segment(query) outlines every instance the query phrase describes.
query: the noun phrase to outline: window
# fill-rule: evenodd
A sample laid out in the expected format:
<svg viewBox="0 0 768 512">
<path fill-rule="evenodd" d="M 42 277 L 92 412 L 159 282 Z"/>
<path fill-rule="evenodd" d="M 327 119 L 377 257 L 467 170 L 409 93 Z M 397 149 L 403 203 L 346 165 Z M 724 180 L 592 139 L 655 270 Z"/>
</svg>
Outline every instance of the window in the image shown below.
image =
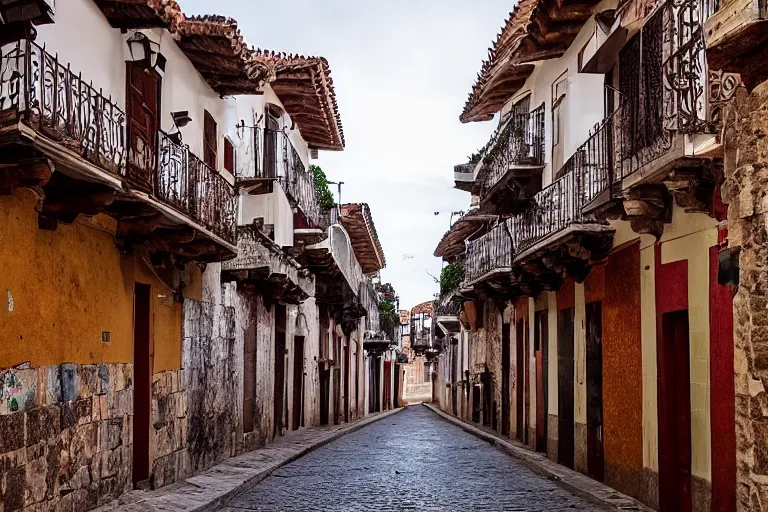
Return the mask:
<svg viewBox="0 0 768 512">
<path fill-rule="evenodd" d="M 203 159 L 204 163 L 213 169 L 217 169 L 217 125 L 210 113 L 206 110 L 204 113 L 204 124 Z"/>
<path fill-rule="evenodd" d="M 559 170 L 563 163 L 563 146 L 562 142 L 564 131 L 561 118 L 563 113 L 564 103 L 566 98 L 568 85 L 568 77 L 567 71 L 555 81 L 552 86 L 552 145 L 553 155 L 552 157 L 553 171 Z"/>
<path fill-rule="evenodd" d="M 235 155 L 234 146 L 228 137 L 224 137 L 224 169 L 225 169 L 234 175 L 235 169 Z"/>
</svg>

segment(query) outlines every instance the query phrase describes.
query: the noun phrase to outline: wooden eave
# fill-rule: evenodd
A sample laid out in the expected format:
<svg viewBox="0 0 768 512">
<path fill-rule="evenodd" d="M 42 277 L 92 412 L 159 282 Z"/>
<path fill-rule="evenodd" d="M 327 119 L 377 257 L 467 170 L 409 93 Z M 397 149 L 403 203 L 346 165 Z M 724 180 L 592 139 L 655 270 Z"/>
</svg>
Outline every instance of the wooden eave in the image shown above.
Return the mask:
<svg viewBox="0 0 768 512">
<path fill-rule="evenodd" d="M 177 2 L 173 0 L 93 0 L 113 28 L 129 29 L 152 28 L 157 27 L 170 28 L 176 23 L 182 20 L 184 16 Z"/>
<path fill-rule="evenodd" d="M 369 274 L 385 268 L 386 263 L 381 245 L 374 226 L 368 205 L 364 204 L 348 204 L 342 206 L 342 214 L 340 218 L 340 222 L 347 232 L 355 255 L 364 273 Z"/>
<path fill-rule="evenodd" d="M 488 58 L 484 61 L 460 118 L 462 122 L 490 120 L 501 108 L 524 84 L 535 68 L 533 62 L 561 57 L 589 18 L 598 0 L 588 0 L 578 3 L 564 2 L 560 0 L 520 0 L 502 28 L 488 53 Z"/>
<path fill-rule="evenodd" d="M 320 57 L 289 54 L 267 50 L 257 49 L 254 53 L 256 59 L 271 68 L 273 72 L 269 79 L 270 86 L 278 97 L 310 148 L 329 150 L 343 150 L 345 141 L 329 64 L 326 59 Z"/>
<path fill-rule="evenodd" d="M 477 210 L 474 210 L 469 212 L 456 221 L 445 234 L 437 246 L 433 255 L 436 257 L 442 257 L 448 261 L 452 260 L 465 252 L 465 242 L 467 238 L 481 228 L 483 223 L 489 220 L 486 216 L 481 216 Z"/>
<path fill-rule="evenodd" d="M 235 20 L 221 16 L 208 15 L 186 18 L 172 26 L 172 33 L 179 47 L 207 83 L 220 95 L 259 94 L 264 83 L 273 76 L 273 66 L 256 57 L 256 52 L 247 47 Z"/>
</svg>

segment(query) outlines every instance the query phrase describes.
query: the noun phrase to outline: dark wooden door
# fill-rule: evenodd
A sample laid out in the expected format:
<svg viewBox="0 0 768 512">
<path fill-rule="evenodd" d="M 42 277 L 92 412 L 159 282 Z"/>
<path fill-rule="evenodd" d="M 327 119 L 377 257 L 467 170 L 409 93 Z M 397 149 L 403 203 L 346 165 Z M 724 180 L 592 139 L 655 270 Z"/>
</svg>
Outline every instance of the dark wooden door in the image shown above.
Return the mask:
<svg viewBox="0 0 768 512">
<path fill-rule="evenodd" d="M 347 344 L 344 349 L 344 421 L 349 423 L 350 417 L 350 390 L 351 360 L 349 347 Z"/>
<path fill-rule="evenodd" d="M 286 339 L 285 332 L 276 332 L 274 362 L 275 367 L 274 384 L 274 429 L 273 436 L 282 435 L 282 430 L 285 425 L 284 420 L 284 402 L 285 398 L 284 394 L 285 384 L 285 361 Z"/>
<path fill-rule="evenodd" d="M 587 380 L 586 385 L 587 397 L 587 449 L 588 475 L 592 478 L 600 481 L 604 481 L 604 441 L 603 418 L 602 365 L 602 301 L 586 304 L 586 368 Z"/>
<path fill-rule="evenodd" d="M 383 409 L 389 409 L 392 407 L 391 404 L 391 361 L 384 361 L 384 374 L 383 383 L 384 405 Z"/>
<path fill-rule="evenodd" d="M 304 336 L 295 336 L 294 339 L 293 398 L 292 430 L 297 430 L 301 425 L 301 419 L 303 411 L 304 353 Z"/>
<path fill-rule="evenodd" d="M 558 311 L 558 456 L 558 462 L 570 468 L 574 467 L 574 308 L 569 308 Z"/>
<path fill-rule="evenodd" d="M 126 88 L 127 131 L 129 152 L 127 170 L 127 179 L 135 186 L 149 193 L 153 193 L 154 177 L 154 172 L 157 162 L 156 156 L 159 103 L 159 78 L 153 70 L 146 69 L 132 62 L 128 62 L 126 70 L 127 83 Z"/>
<path fill-rule="evenodd" d="M 319 377 L 320 381 L 319 383 L 320 389 L 320 425 L 328 425 L 329 421 L 330 381 L 331 369 L 324 364 L 321 368 Z"/>
<path fill-rule="evenodd" d="M 691 421 L 688 310 L 683 310 L 663 314 L 661 320 L 661 338 L 658 353 L 659 471 L 660 495 L 660 512 L 692 512 L 691 485 Z"/>
<path fill-rule="evenodd" d="M 490 371 L 486 369 L 481 375 L 482 388 L 483 392 L 483 402 L 482 406 L 483 414 L 483 424 L 486 426 L 491 426 L 492 414 L 492 377 Z"/>
<path fill-rule="evenodd" d="M 545 391 L 547 383 L 547 364 L 545 355 L 547 343 L 547 311 L 540 311 L 535 313 L 534 340 L 534 344 L 536 367 L 536 429 L 535 450 L 543 452 L 547 452 L 547 404 Z"/>
<path fill-rule="evenodd" d="M 501 412 L 502 416 L 501 421 L 501 431 L 503 435 L 509 436 L 510 432 L 511 400 L 510 380 L 511 374 L 510 324 L 504 323 L 502 326 L 502 370 L 501 383 L 502 381 Z"/>
<path fill-rule="evenodd" d="M 522 441 L 524 438 L 524 383 L 523 358 L 524 333 L 525 329 L 524 321 L 522 318 L 517 321 L 516 328 L 516 419 L 516 437 Z"/>
<path fill-rule="evenodd" d="M 243 387 L 243 430 L 245 434 L 254 430 L 254 412 L 255 390 L 256 347 L 256 335 L 255 326 L 245 332 L 244 344 Z"/>
<path fill-rule="evenodd" d="M 150 334 L 151 302 L 151 289 L 149 285 L 136 283 L 134 297 L 134 378 L 133 403 L 134 407 L 133 430 L 133 469 L 132 476 L 134 485 L 148 479 L 150 470 L 149 455 L 149 445 L 150 427 L 152 366 Z"/>
<path fill-rule="evenodd" d="M 279 121 L 267 112 L 265 119 L 264 146 L 264 151 L 263 174 L 265 178 L 277 178 L 279 151 L 278 138 L 279 140 Z"/>
<path fill-rule="evenodd" d="M 532 425 L 530 415 L 530 398 L 531 394 L 530 371 L 530 348 L 529 323 L 523 331 L 523 358 L 524 406 L 523 415 L 524 419 L 522 443 L 529 444 L 529 427 Z"/>
</svg>

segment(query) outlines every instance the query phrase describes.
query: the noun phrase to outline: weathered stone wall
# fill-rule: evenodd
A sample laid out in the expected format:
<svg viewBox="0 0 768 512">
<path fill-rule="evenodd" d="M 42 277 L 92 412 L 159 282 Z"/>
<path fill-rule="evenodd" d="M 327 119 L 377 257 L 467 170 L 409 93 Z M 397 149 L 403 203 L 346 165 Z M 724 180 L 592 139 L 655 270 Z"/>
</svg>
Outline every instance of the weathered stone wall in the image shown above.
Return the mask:
<svg viewBox="0 0 768 512">
<path fill-rule="evenodd" d="M 210 264 L 203 275 L 202 301 L 185 300 L 184 307 L 183 350 L 182 355 L 188 411 L 188 446 L 191 469 L 195 471 L 205 469 L 225 458 L 235 455 L 239 450 L 242 437 L 242 407 L 237 407 L 237 396 L 242 401 L 243 328 L 248 322 L 237 322 L 235 303 L 239 297 L 232 284 L 220 285 L 220 264 Z"/>
<path fill-rule="evenodd" d="M 0 372 L 0 511 L 9 512 L 28 508 L 38 510 L 86 510 L 108 502 L 131 488 L 132 448 L 132 364 L 78 365 L 67 363 L 61 365 L 32 368 L 23 366 Z"/>
<path fill-rule="evenodd" d="M 151 391 L 152 396 L 151 415 L 150 458 L 152 462 L 150 478 L 150 484 L 153 489 L 176 481 L 190 474 L 191 468 L 187 445 L 188 437 L 187 392 L 184 385 L 184 370 L 173 370 L 163 372 L 153 375 Z"/>
<path fill-rule="evenodd" d="M 737 460 L 737 509 L 744 511 L 768 510 L 768 393 L 765 388 L 768 383 L 768 233 L 766 229 L 768 221 L 768 82 L 764 82 L 749 93 L 741 87 L 726 113 L 724 138 L 725 152 L 725 184 L 723 188 L 723 200 L 728 203 L 728 235 L 730 247 L 740 247 L 740 284 L 734 300 L 734 354 Z"/>
</svg>

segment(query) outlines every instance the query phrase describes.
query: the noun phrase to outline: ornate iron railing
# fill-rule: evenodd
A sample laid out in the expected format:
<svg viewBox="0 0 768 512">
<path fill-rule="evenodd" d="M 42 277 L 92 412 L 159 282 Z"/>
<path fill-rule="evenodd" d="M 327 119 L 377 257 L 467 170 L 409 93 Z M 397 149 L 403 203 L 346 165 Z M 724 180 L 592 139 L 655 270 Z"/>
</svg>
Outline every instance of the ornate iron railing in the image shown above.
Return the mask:
<svg viewBox="0 0 768 512">
<path fill-rule="evenodd" d="M 481 173 L 481 194 L 487 192 L 515 166 L 538 166 L 544 164 L 544 119 L 545 107 L 544 104 L 532 111 L 524 113 L 512 113 L 506 124 L 499 133 L 484 157 L 484 163 Z"/>
<path fill-rule="evenodd" d="M 510 220 L 499 224 L 478 239 L 467 242 L 464 285 L 468 286 L 476 282 L 481 278 L 493 271 L 511 269 L 513 257 L 513 245 L 510 233 Z"/>
<path fill-rule="evenodd" d="M 523 213 L 512 218 L 515 250 L 519 253 L 528 249 L 537 243 L 561 231 L 582 220 L 581 211 L 582 204 L 577 172 L 568 172 L 535 195 L 531 206 Z"/>
<path fill-rule="evenodd" d="M 82 77 L 60 63 L 57 57 L 46 52 L 44 48 L 29 40 L 21 40 L 4 46 L 0 51 L 0 120 L 7 122 L 21 121 L 93 164 L 113 174 L 124 177 L 131 185 L 148 193 L 177 210 L 187 215 L 229 242 L 235 241 L 236 201 L 235 191 L 224 178 L 204 164 L 184 146 L 175 143 L 162 133 L 158 133 L 157 152 L 148 147 L 140 155 L 138 151 L 128 151 L 126 140 L 126 117 L 124 112 L 99 90 L 84 81 Z"/>
<path fill-rule="evenodd" d="M 558 173 L 560 177 L 572 172 L 578 175 L 579 191 L 579 201 L 578 208 L 595 200 L 600 194 L 610 189 L 614 181 L 614 155 L 617 148 L 614 133 L 615 120 L 620 117 L 622 109 L 618 108 L 594 128 L 586 142 L 581 145 L 565 163 Z"/>
<path fill-rule="evenodd" d="M 378 295 L 375 290 L 373 285 L 369 280 L 364 280 L 360 285 L 360 296 L 359 298 L 360 304 L 367 312 L 365 319 L 365 330 L 378 334 L 381 330 L 380 323 L 380 314 L 378 306 Z"/>
<path fill-rule="evenodd" d="M 322 228 L 323 218 L 321 210 L 318 203 L 313 174 L 306 168 L 297 151 L 288 138 L 286 134 L 283 134 L 283 172 L 281 180 L 289 197 L 311 223 Z"/>
<path fill-rule="evenodd" d="M 208 229 L 230 242 L 234 243 L 237 211 L 237 196 L 233 187 L 219 174 L 204 163 L 184 145 L 179 145 L 163 132 L 158 132 L 158 159 L 155 194 L 157 198 L 192 218 Z"/>
<path fill-rule="evenodd" d="M 673 149 L 673 133 L 688 134 L 713 132 L 713 122 L 708 103 L 709 89 L 703 22 L 713 8 L 706 0 L 667 0 L 651 16 L 640 31 L 623 48 L 620 55 L 620 70 L 621 112 L 615 119 L 617 134 L 615 138 L 616 156 L 616 179 L 624 178 Z"/>
<path fill-rule="evenodd" d="M 456 293 L 452 292 L 440 298 L 440 299 L 436 305 L 436 316 L 459 316 L 462 307 L 462 303 L 460 299 L 458 299 Z"/>
<path fill-rule="evenodd" d="M 44 48 L 29 40 L 20 40 L 0 47 L 0 117 L 6 120 L 23 120 L 32 127 L 81 156 L 86 160 L 114 174 L 123 173 L 126 150 L 125 128 L 126 114 L 112 102 L 111 98 L 104 95 L 103 91 L 86 82 L 81 75 L 59 62 L 58 57 L 47 53 Z"/>
</svg>

